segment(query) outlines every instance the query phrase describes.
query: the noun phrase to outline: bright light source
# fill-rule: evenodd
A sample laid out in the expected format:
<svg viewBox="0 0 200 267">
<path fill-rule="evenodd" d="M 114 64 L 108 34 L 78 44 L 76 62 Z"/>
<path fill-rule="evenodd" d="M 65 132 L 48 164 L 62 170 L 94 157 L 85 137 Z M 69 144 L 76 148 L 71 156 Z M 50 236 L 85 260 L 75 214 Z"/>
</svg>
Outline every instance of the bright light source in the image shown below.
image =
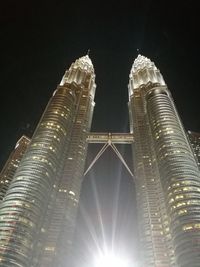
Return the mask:
<svg viewBox="0 0 200 267">
<path fill-rule="evenodd" d="M 111 254 L 107 253 L 107 254 L 102 255 L 98 258 L 95 261 L 95 267 L 128 267 L 128 261 L 122 258 L 117 256 L 112 253 Z"/>
</svg>

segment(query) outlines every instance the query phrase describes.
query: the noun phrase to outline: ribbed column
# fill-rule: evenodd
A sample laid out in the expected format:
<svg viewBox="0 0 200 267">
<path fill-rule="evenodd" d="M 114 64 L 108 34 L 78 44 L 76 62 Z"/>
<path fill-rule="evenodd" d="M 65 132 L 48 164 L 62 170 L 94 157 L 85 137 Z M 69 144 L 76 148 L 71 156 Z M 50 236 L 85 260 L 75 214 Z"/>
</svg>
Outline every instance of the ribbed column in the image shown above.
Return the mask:
<svg viewBox="0 0 200 267">
<path fill-rule="evenodd" d="M 168 213 L 171 220 L 171 227 L 175 248 L 175 254 L 177 261 L 179 267 L 200 267 L 200 175 L 197 164 L 185 133 L 172 100 L 166 87 L 156 87 L 147 94 L 147 110 L 149 118 L 156 151 L 162 186 L 165 196 Z"/>
<path fill-rule="evenodd" d="M 84 93 L 88 95 L 83 99 L 81 99 L 81 103 L 86 109 L 81 111 L 79 107 L 73 127 L 72 135 L 69 150 L 68 157 L 66 161 L 64 170 L 60 185 L 60 191 L 58 197 L 59 200 L 65 200 L 64 204 L 60 205 L 60 214 L 64 214 L 63 219 L 61 223 L 61 227 L 59 237 L 57 243 L 57 256 L 55 260 L 56 264 L 55 263 L 51 266 L 65 267 L 66 263 L 70 264 L 70 259 L 72 256 L 72 251 L 73 239 L 76 223 L 76 219 L 78 210 L 78 206 L 79 202 L 84 170 L 87 153 L 87 149 L 88 145 L 86 140 L 90 129 L 91 122 L 93 111 L 93 100 L 89 97 L 87 92 Z M 66 189 L 66 193 L 62 192 Z"/>
<path fill-rule="evenodd" d="M 170 264 L 171 260 L 170 256 L 171 252 L 169 248 L 168 242 L 166 242 L 165 226 L 166 216 L 166 209 L 160 182 L 160 177 L 157 165 L 156 157 L 153 140 L 152 141 L 151 131 L 146 111 L 145 96 L 147 90 L 144 86 L 143 88 L 135 89 L 129 103 L 131 117 L 133 121 L 134 143 L 132 147 L 134 163 L 134 172 L 136 176 L 135 183 L 136 190 L 137 210 L 138 224 L 139 236 L 138 249 L 141 267 L 173 267 Z"/>
<path fill-rule="evenodd" d="M 92 119 L 94 104 L 94 96 L 96 87 L 94 69 L 90 58 L 86 55 L 76 60 L 66 72 L 61 82 L 61 84 L 65 85 L 72 89 L 76 96 L 76 108 L 73 120 L 69 149 L 65 159 L 65 164 L 57 190 L 57 195 L 52 209 L 50 213 L 52 216 L 48 218 L 50 223 L 47 229 L 47 237 L 44 243 L 43 250 L 41 254 L 41 258 L 38 263 L 37 267 L 60 267 L 71 266 L 73 238 L 76 222 L 76 218 L 82 182 L 83 181 L 82 176 L 83 176 L 88 144 L 87 141 L 88 134 L 90 130 Z"/>
<path fill-rule="evenodd" d="M 31 142 L 22 160 L 5 197 L 0 207 L 0 265 L 6 267 L 16 266 L 17 267 L 28 267 L 31 254 L 40 232 L 49 199 L 53 186 L 56 181 L 60 166 L 60 162 L 67 147 L 70 131 L 72 118 L 74 111 L 74 104 L 75 98 L 71 91 L 66 87 L 60 86 L 56 91 L 49 103 L 35 132 Z"/>
<path fill-rule="evenodd" d="M 131 133 L 133 130 L 134 136 L 134 143 L 132 147 L 134 164 L 134 171 L 136 178 L 135 185 L 136 189 L 137 211 L 139 236 L 138 247 L 140 266 L 143 267 L 170 267 L 174 266 L 174 261 L 173 250 L 171 244 L 171 237 L 169 232 L 167 211 L 165 204 L 164 197 L 160 180 L 160 174 L 158 167 L 150 125 L 146 107 L 146 93 L 150 91 L 155 85 L 164 85 L 165 83 L 159 70 L 151 60 L 139 54 L 138 56 L 134 61 L 129 78 L 129 103 L 130 119 Z"/>
</svg>

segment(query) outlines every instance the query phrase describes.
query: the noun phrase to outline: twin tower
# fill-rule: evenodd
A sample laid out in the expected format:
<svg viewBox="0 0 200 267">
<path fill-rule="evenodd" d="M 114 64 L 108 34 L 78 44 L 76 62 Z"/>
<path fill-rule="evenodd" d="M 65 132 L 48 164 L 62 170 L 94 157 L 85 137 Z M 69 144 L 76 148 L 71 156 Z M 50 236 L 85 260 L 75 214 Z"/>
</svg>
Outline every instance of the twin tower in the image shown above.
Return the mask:
<svg viewBox="0 0 200 267">
<path fill-rule="evenodd" d="M 0 205 L 0 266 L 9 267 L 71 267 L 70 260 L 73 236 L 88 145 L 88 136 L 90 131 L 94 106 L 94 99 L 96 87 L 94 69 L 90 59 L 87 55 L 76 60 L 66 72 L 50 100 L 41 118 L 25 153 Z M 138 259 L 139 267 L 200 267 L 200 174 L 196 159 L 176 109 L 171 95 L 158 68 L 147 58 L 138 54 L 131 69 L 129 87 L 130 134 L 135 136 L 132 146 L 135 180 L 140 239 L 138 243 L 140 255 Z"/>
</svg>

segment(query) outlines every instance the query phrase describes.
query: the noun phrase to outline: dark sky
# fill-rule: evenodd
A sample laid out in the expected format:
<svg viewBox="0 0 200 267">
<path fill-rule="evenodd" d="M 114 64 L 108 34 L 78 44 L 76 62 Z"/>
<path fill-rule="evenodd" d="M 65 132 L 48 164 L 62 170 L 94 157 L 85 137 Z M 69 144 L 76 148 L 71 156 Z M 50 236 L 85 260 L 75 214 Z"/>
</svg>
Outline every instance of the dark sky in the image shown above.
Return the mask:
<svg viewBox="0 0 200 267">
<path fill-rule="evenodd" d="M 200 132 L 199 107 L 199 64 L 200 60 L 199 43 L 199 8 L 193 2 L 185 1 L 119 1 L 51 1 L 12 1 L 8 0 L 0 7 L 0 31 L 1 39 L 0 43 L 1 63 L 1 99 L 0 112 L 1 116 L 0 149 L 0 163 L 2 167 L 18 138 L 24 133 L 31 136 L 44 109 L 49 99 L 65 71 L 75 59 L 86 54 L 88 49 L 95 68 L 97 89 L 95 99 L 96 105 L 93 119 L 92 130 L 97 131 L 124 132 L 128 131 L 127 87 L 129 74 L 133 61 L 139 52 L 153 60 L 163 75 L 174 98 L 178 110 L 186 129 Z M 132 180 L 113 154 L 108 151 L 84 181 L 81 199 L 81 203 L 83 212 L 79 214 L 78 227 L 76 238 L 80 244 L 76 254 L 87 263 L 91 250 L 82 244 L 89 243 L 88 247 L 92 247 L 92 237 L 88 231 L 88 219 L 96 230 L 100 245 L 102 237 L 96 211 L 95 196 L 98 195 L 103 218 L 106 223 L 105 232 L 107 243 L 111 244 L 113 228 L 112 217 L 118 218 L 116 225 L 115 245 L 119 250 L 123 247 L 131 256 L 135 245 L 136 235 L 134 193 L 134 188 Z M 92 159 L 95 152 L 99 147 L 89 149 L 88 162 Z M 130 150 L 125 156 L 130 162 Z M 120 147 L 122 152 L 128 148 Z"/>
</svg>

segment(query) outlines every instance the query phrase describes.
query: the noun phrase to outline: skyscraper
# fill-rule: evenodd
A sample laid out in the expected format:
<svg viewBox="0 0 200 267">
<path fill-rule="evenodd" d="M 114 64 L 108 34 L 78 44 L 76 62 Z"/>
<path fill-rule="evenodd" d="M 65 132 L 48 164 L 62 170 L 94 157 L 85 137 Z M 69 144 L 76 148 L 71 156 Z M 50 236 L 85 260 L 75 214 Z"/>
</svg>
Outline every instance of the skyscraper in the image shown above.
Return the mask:
<svg viewBox="0 0 200 267">
<path fill-rule="evenodd" d="M 72 89 L 76 96 L 75 111 L 73 119 L 73 124 L 71 129 L 70 142 L 65 160 L 65 164 L 57 190 L 57 194 L 53 199 L 52 210 L 50 222 L 47 228 L 47 237 L 43 246 L 43 251 L 37 266 L 43 267 L 48 266 L 63 266 L 70 265 L 71 249 L 78 205 L 86 157 L 88 144 L 86 140 L 91 127 L 94 104 L 95 106 L 94 99 L 96 85 L 94 80 L 95 78 L 93 66 L 91 61 L 87 55 L 77 60 L 72 64 L 70 68 L 65 74 L 61 82 L 61 85 L 67 86 Z"/>
<path fill-rule="evenodd" d="M 41 255 L 40 250 L 45 242 L 50 245 L 45 247 L 45 251 L 52 256 L 58 255 L 55 261 L 62 266 L 62 252 L 63 238 L 67 237 L 66 244 L 70 244 L 73 231 L 74 223 L 81 184 L 81 179 L 87 147 L 86 142 L 87 131 L 89 131 L 90 127 L 94 102 L 95 87 L 93 66 L 88 56 L 84 56 L 76 61 L 65 74 L 60 84 L 57 88 L 49 102 L 34 133 L 30 144 L 23 158 L 20 163 L 9 188 L 0 207 L 0 262 L 2 266 L 21 266 L 25 267 L 39 265 L 39 257 L 44 258 Z M 56 213 L 59 208 L 59 216 L 55 217 Z"/>
<path fill-rule="evenodd" d="M 15 148 L 14 149 L 11 153 L 9 157 L 0 174 L 0 203 L 4 197 L 9 186 L 17 169 L 22 158 L 26 150 L 29 143 L 30 143 L 30 139 L 24 135 L 17 141 Z"/>
<path fill-rule="evenodd" d="M 178 267 L 199 267 L 200 256 L 200 175 L 197 163 L 172 98 L 171 94 L 166 85 L 160 72 L 153 63 L 149 59 L 139 55 L 134 62 L 130 75 L 129 92 L 129 103 L 131 131 L 134 131 L 135 141 L 133 148 L 134 165 L 136 177 L 136 185 L 138 209 L 138 215 L 140 231 L 141 255 L 141 266 L 165 267 L 174 265 L 174 254 Z"/>
<path fill-rule="evenodd" d="M 198 267 L 200 260 L 200 174 L 196 154 L 190 143 L 198 144 L 199 137 L 190 142 L 178 114 L 170 92 L 160 72 L 149 58 L 139 55 L 135 60 L 130 73 L 129 90 L 130 134 L 93 133 L 90 137 L 90 131 L 93 112 L 95 91 L 96 87 L 94 69 L 90 59 L 87 55 L 76 60 L 66 72 L 50 100 L 40 120 L 29 145 L 29 140 L 24 137 L 19 140 L 14 151 L 2 172 L 2 179 L 0 211 L 0 265 L 6 267 L 62 267 L 71 266 L 70 258 L 72 254 L 73 235 L 74 231 L 87 150 L 87 141 L 104 143 L 101 154 L 110 144 L 125 165 L 129 169 L 113 143 L 132 143 L 132 147 L 137 198 L 138 219 L 140 242 L 140 267 Z"/>
<path fill-rule="evenodd" d="M 142 266 L 149 266 L 153 267 L 158 266 L 167 267 L 171 266 L 171 252 L 168 243 L 165 239 L 165 229 L 168 223 L 166 209 L 160 181 L 160 177 L 158 168 L 156 155 L 146 106 L 146 93 L 155 85 L 163 85 L 164 83 L 161 75 L 152 62 L 142 56 L 138 56 L 134 63 L 130 73 L 129 94 L 129 102 L 130 118 L 131 132 L 134 132 L 135 141 L 133 145 L 133 149 L 134 169 L 136 177 L 136 185 L 137 203 L 140 237 L 140 250 L 142 262 Z M 152 78 L 150 79 L 150 74 Z"/>
</svg>

